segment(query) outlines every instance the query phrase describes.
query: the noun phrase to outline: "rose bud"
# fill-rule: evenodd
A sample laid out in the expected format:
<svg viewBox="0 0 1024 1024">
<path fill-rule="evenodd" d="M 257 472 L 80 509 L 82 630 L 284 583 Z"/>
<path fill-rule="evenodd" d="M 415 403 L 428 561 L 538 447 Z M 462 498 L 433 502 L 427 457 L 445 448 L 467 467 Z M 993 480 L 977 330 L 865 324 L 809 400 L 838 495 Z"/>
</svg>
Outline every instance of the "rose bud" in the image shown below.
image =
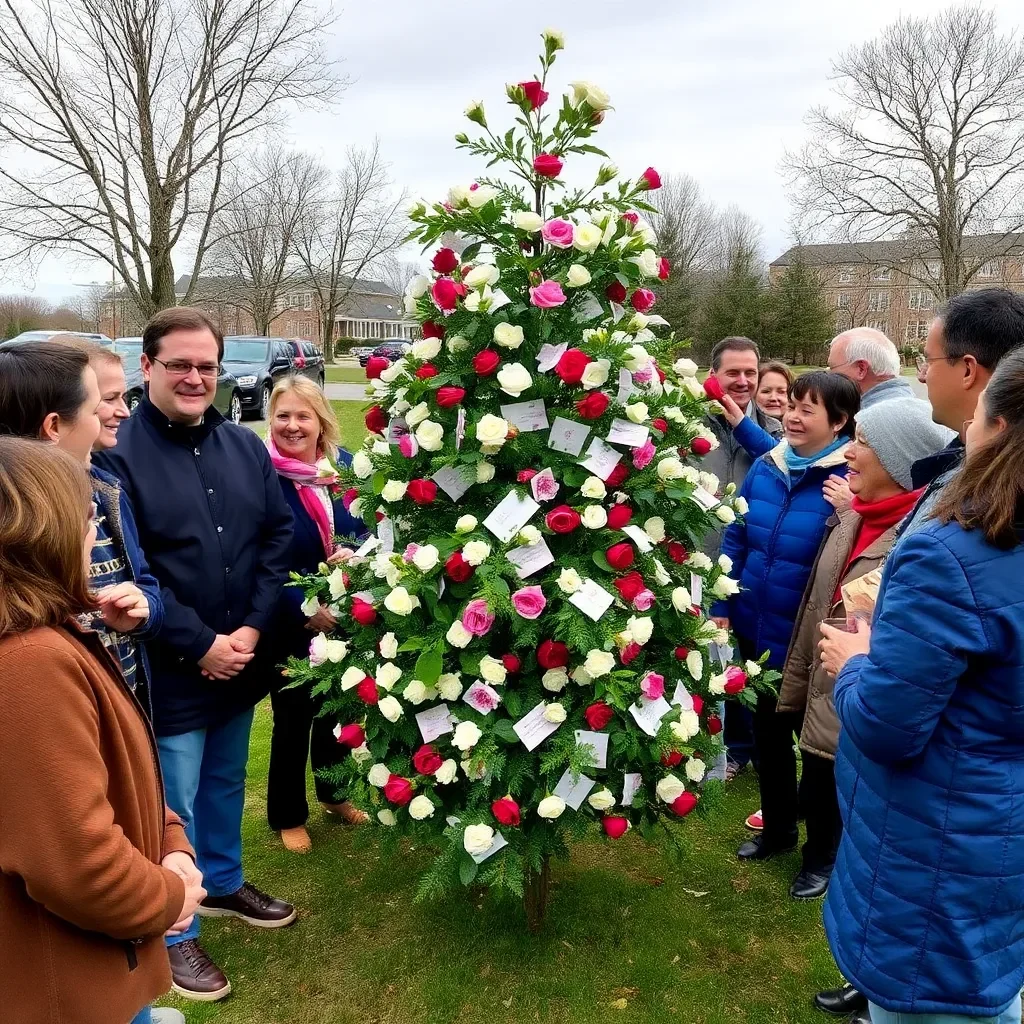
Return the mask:
<svg viewBox="0 0 1024 1024">
<path fill-rule="evenodd" d="M 435 482 L 431 480 L 423 478 L 418 478 L 410 481 L 407 488 L 406 495 L 415 503 L 421 505 L 425 505 L 433 503 L 436 499 L 437 491 L 437 486 Z"/>
<path fill-rule="evenodd" d="M 620 653 L 620 661 L 623 666 L 628 666 L 641 653 L 642 649 L 640 645 L 635 642 L 631 642 L 624 647 Z"/>
<path fill-rule="evenodd" d="M 655 305 L 657 298 L 654 292 L 648 289 L 639 288 L 633 293 L 630 299 L 631 306 L 637 311 L 641 313 L 646 313 Z"/>
<path fill-rule="evenodd" d="M 454 582 L 461 583 L 469 579 L 475 571 L 475 567 L 465 561 L 461 551 L 456 551 L 445 561 L 445 572 Z"/>
<path fill-rule="evenodd" d="M 459 404 L 465 396 L 466 393 L 464 388 L 453 386 L 443 386 L 437 389 L 435 396 L 435 400 L 440 408 L 449 408 Z"/>
<path fill-rule="evenodd" d="M 704 390 L 708 397 L 719 402 L 724 396 L 724 391 L 720 382 L 714 375 L 709 375 L 705 380 L 703 385 Z"/>
<path fill-rule="evenodd" d="M 607 526 L 612 529 L 620 529 L 629 523 L 632 516 L 633 511 L 627 504 L 616 504 L 608 510 Z"/>
<path fill-rule="evenodd" d="M 702 713 L 704 706 L 704 700 L 699 694 L 692 695 L 693 706 L 692 710 L 699 715 Z"/>
<path fill-rule="evenodd" d="M 710 735 L 718 735 L 722 730 L 722 722 L 719 716 L 714 714 L 708 716 L 708 721 L 707 728 Z"/>
<path fill-rule="evenodd" d="M 375 405 L 367 411 L 364 420 L 365 426 L 370 433 L 381 433 L 388 427 L 388 419 L 383 409 L 379 405 Z"/>
<path fill-rule="evenodd" d="M 619 487 L 626 480 L 629 475 L 629 469 L 624 460 L 616 466 L 605 480 L 605 483 L 610 487 Z"/>
<path fill-rule="evenodd" d="M 666 420 L 660 417 L 652 420 L 651 424 L 653 428 L 659 430 L 664 436 L 668 431 L 668 424 Z"/>
<path fill-rule="evenodd" d="M 702 457 L 708 454 L 712 449 L 711 442 L 706 438 L 702 436 L 697 436 L 690 442 L 690 451 L 694 456 Z"/>
<path fill-rule="evenodd" d="M 535 476 L 536 476 L 538 471 L 535 469 L 525 469 L 519 471 L 517 474 L 517 482 L 522 483 L 526 483 Z"/>
<path fill-rule="evenodd" d="M 344 494 L 342 498 L 343 507 L 347 511 L 349 510 L 352 504 L 358 497 L 358 489 L 353 487 L 348 489 Z"/>
<path fill-rule="evenodd" d="M 747 675 L 743 670 L 736 666 L 731 666 L 726 671 L 726 682 L 724 686 L 724 693 L 731 695 L 735 695 L 741 692 L 745 689 L 747 682 Z"/>
<path fill-rule="evenodd" d="M 424 364 L 415 371 L 415 376 L 419 379 L 428 379 L 437 376 L 438 370 L 431 364 Z"/>
<path fill-rule="evenodd" d="M 376 620 L 377 614 L 372 605 L 359 598 L 354 597 L 351 604 L 351 614 L 353 619 L 361 625 L 370 625 Z"/>
<path fill-rule="evenodd" d="M 613 569 L 620 570 L 628 569 L 633 564 L 635 556 L 632 548 L 628 542 L 621 542 L 609 548 L 606 552 L 606 556 L 607 560 Z"/>
<path fill-rule="evenodd" d="M 589 728 L 594 731 L 598 731 L 604 729 L 612 720 L 614 716 L 614 711 L 608 704 L 602 701 L 598 701 L 590 705 L 585 709 L 584 716 Z"/>
<path fill-rule="evenodd" d="M 445 338 L 445 330 L 443 326 L 433 321 L 425 321 L 421 326 L 421 334 L 424 339 L 435 337 L 441 339 Z"/>
<path fill-rule="evenodd" d="M 675 648 L 674 654 L 677 659 L 682 661 L 685 660 L 689 653 L 689 649 L 680 646 Z"/>
<path fill-rule="evenodd" d="M 436 252 L 432 260 L 432 266 L 435 272 L 442 274 L 446 274 L 450 273 L 458 266 L 459 260 L 458 256 L 451 248 L 443 247 Z"/>
<path fill-rule="evenodd" d="M 511 796 L 508 795 L 493 802 L 491 806 L 492 813 L 499 823 L 505 826 L 518 827 L 521 819 L 519 806 Z"/>
<path fill-rule="evenodd" d="M 668 555 L 672 561 L 678 564 L 685 562 L 688 557 L 688 552 L 684 545 L 675 541 L 670 541 L 667 546 L 667 551 Z"/>
<path fill-rule="evenodd" d="M 684 817 L 693 811 L 697 804 L 698 800 L 697 796 L 689 792 L 683 792 L 670 806 L 674 813 L 680 817 Z"/>
<path fill-rule="evenodd" d="M 602 820 L 602 826 L 605 833 L 610 839 L 618 839 L 628 831 L 629 827 L 629 819 L 623 816 L 615 815 L 613 816 L 604 816 Z"/>
<path fill-rule="evenodd" d="M 576 348 L 569 348 L 560 358 L 554 369 L 556 373 L 564 383 L 574 385 L 580 383 L 585 368 L 592 361 L 591 357 L 581 350 Z"/>
<path fill-rule="evenodd" d="M 338 736 L 338 743 L 351 748 L 355 748 L 361 746 L 365 741 L 365 733 L 362 727 L 357 724 L 354 723 L 341 726 Z"/>
<path fill-rule="evenodd" d="M 500 356 L 494 349 L 483 349 L 473 357 L 472 364 L 475 371 L 479 376 L 490 376 L 496 371 L 500 362 Z"/>
<path fill-rule="evenodd" d="M 537 651 L 537 660 L 539 665 L 545 669 L 557 668 L 567 666 L 569 657 L 567 647 L 564 643 L 548 639 L 542 642 Z"/>
<path fill-rule="evenodd" d="M 500 658 L 506 670 L 510 674 L 515 674 L 519 672 L 521 668 L 521 661 L 517 656 L 511 653 L 506 653 Z"/>
<path fill-rule="evenodd" d="M 641 574 L 635 570 L 615 580 L 613 584 L 621 597 L 627 603 L 631 603 L 640 592 L 646 588 L 646 585 Z"/>
<path fill-rule="evenodd" d="M 549 511 L 545 518 L 546 525 L 555 533 L 564 534 L 570 533 L 579 527 L 581 519 L 578 513 L 568 505 L 561 505 Z"/>
<path fill-rule="evenodd" d="M 668 767 L 674 767 L 680 764 L 682 760 L 682 752 L 673 750 L 661 756 L 660 761 L 663 766 Z"/>
<path fill-rule="evenodd" d="M 413 789 L 412 784 L 409 780 L 399 776 L 391 775 L 384 787 L 384 796 L 391 803 L 401 806 L 409 803 L 413 795 Z"/>
<path fill-rule="evenodd" d="M 577 411 L 582 419 L 597 419 L 607 410 L 610 400 L 608 395 L 600 391 L 593 391 L 584 398 L 576 402 Z"/>
<path fill-rule="evenodd" d="M 563 161 L 556 155 L 542 152 L 536 156 L 533 162 L 533 166 L 536 173 L 541 177 L 556 178 L 560 173 L 563 166 Z"/>
<path fill-rule="evenodd" d="M 622 304 L 625 300 L 627 296 L 627 291 L 624 285 L 617 280 L 607 286 L 605 293 L 607 298 L 613 303 Z"/>
<path fill-rule="evenodd" d="M 365 676 L 356 688 L 356 695 L 364 704 L 373 705 L 379 703 L 379 696 L 375 680 L 369 676 Z"/>
</svg>

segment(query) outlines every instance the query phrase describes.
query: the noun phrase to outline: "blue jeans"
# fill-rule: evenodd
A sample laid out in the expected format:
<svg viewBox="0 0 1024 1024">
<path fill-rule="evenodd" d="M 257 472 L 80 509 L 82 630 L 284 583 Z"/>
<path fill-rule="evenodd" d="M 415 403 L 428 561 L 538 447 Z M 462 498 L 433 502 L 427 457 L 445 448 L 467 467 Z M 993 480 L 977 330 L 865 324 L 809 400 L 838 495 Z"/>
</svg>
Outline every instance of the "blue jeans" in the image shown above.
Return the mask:
<svg viewBox="0 0 1024 1024">
<path fill-rule="evenodd" d="M 186 833 L 196 852 L 197 865 L 204 875 L 203 884 L 210 896 L 222 896 L 238 891 L 244 880 L 241 859 L 241 833 L 250 732 L 254 711 L 250 709 L 217 726 L 171 736 L 160 736 L 157 740 L 168 805 L 184 822 Z M 168 946 L 199 937 L 200 920 L 197 914 L 186 933 L 166 938 Z"/>
<path fill-rule="evenodd" d="M 931 1014 L 914 1014 L 890 1012 L 872 1003 L 869 1006 L 872 1024 L 1021 1024 L 1021 998 L 1019 994 L 1006 1010 L 994 1016 L 967 1016 L 943 1013 Z"/>
</svg>

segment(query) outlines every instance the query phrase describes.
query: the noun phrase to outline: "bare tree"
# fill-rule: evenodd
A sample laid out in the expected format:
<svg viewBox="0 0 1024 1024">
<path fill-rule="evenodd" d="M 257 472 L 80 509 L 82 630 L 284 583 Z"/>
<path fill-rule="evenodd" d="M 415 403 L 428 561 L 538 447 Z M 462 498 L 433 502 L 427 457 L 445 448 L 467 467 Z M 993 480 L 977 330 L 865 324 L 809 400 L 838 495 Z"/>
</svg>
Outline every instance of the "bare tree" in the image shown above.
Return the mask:
<svg viewBox="0 0 1024 1024">
<path fill-rule="evenodd" d="M 326 169 L 309 155 L 274 147 L 259 153 L 232 190 L 236 194 L 214 221 L 214 233 L 219 240 L 211 247 L 208 262 L 209 271 L 227 279 L 223 289 L 233 302 L 252 317 L 257 334 L 268 335 L 274 317 L 288 309 L 288 287 L 304 272 L 295 252 L 297 228 L 310 214 L 328 179 Z"/>
<path fill-rule="evenodd" d="M 379 277 L 395 297 L 402 297 L 410 281 L 415 277 L 423 273 L 423 269 L 414 263 L 401 260 L 392 255 L 382 260 L 379 269 Z"/>
<path fill-rule="evenodd" d="M 0 295 L 0 340 L 12 338 L 23 332 L 44 327 L 51 306 L 43 300 L 34 296 L 22 295 Z"/>
<path fill-rule="evenodd" d="M 112 265 L 132 304 L 147 316 L 175 302 L 173 255 L 177 247 L 191 249 L 191 288 L 195 287 L 212 238 L 212 223 L 224 203 L 225 170 L 244 144 L 251 145 L 262 129 L 279 124 L 297 100 L 307 107 L 333 99 L 341 84 L 323 49 L 324 30 L 331 17 L 313 0 L 0 0 L 0 140 L 26 157 L 19 166 L 7 154 L 0 167 L 0 211 L 9 240 L 5 257 L 20 264 L 54 250 L 71 251 Z"/>
<path fill-rule="evenodd" d="M 354 290 L 361 275 L 381 268 L 402 243 L 407 229 L 405 218 L 400 212 L 406 201 L 406 194 L 393 195 L 387 168 L 380 155 L 378 142 L 367 150 L 349 148 L 344 164 L 301 221 L 296 234 L 296 249 L 310 286 L 316 297 L 325 360 L 332 361 L 334 353 L 334 327 L 337 316 Z"/>
<path fill-rule="evenodd" d="M 833 65 L 840 108 L 814 107 L 806 118 L 812 136 L 801 151 L 786 156 L 794 202 L 811 226 L 839 225 L 840 239 L 899 237 L 902 244 L 894 248 L 893 260 L 942 299 L 962 291 L 984 263 L 1018 244 L 1013 235 L 1024 223 L 1019 197 L 1024 176 L 1024 43 L 1018 36 L 998 34 L 993 13 L 977 6 L 952 7 L 928 19 L 902 18 L 884 30 L 879 39 L 848 49 Z M 995 228 L 1001 226 L 981 254 L 964 245 L 965 235 Z"/>
</svg>

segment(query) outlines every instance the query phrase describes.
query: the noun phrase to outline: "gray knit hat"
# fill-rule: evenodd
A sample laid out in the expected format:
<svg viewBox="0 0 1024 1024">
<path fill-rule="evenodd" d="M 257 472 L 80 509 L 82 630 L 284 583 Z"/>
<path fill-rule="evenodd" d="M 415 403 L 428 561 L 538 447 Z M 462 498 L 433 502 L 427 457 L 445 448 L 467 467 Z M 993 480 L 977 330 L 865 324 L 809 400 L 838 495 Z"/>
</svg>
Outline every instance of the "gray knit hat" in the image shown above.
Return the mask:
<svg viewBox="0 0 1024 1024">
<path fill-rule="evenodd" d="M 875 403 L 857 412 L 856 423 L 887 473 L 904 489 L 911 490 L 913 486 L 911 469 L 914 462 L 937 453 L 947 445 L 954 435 L 952 431 L 933 422 L 930 403 L 916 398 L 893 398 Z"/>
</svg>

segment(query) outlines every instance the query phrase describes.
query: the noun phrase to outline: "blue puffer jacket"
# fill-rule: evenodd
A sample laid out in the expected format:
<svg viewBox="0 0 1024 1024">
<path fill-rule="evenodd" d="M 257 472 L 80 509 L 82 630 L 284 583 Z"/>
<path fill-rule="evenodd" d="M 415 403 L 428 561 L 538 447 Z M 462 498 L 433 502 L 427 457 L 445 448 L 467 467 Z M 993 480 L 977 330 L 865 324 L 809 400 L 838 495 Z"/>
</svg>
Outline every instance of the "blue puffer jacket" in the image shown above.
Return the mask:
<svg viewBox="0 0 1024 1024">
<path fill-rule="evenodd" d="M 1007 552 L 988 545 L 979 531 L 933 522 L 897 543 L 885 569 L 868 654 L 851 658 L 835 682 L 834 704 L 842 726 L 835 775 L 845 827 L 825 906 L 825 926 L 832 952 L 843 974 L 873 1001 L 892 1012 L 990 1017 L 1003 1012 L 1024 985 L 1024 588 L 1024 543 Z"/>
<path fill-rule="evenodd" d="M 740 593 L 712 608 L 715 616 L 727 616 L 737 636 L 751 644 L 758 655 L 768 649 L 770 666 L 782 669 L 800 603 L 829 519 L 835 509 L 823 498 L 822 487 L 829 474 L 845 475 L 844 447 L 825 455 L 793 480 L 785 463 L 785 440 L 755 462 L 739 491 L 750 507 L 742 522 L 731 525 L 723 535 L 722 552 L 734 561 L 730 575 L 741 583 Z"/>
</svg>

